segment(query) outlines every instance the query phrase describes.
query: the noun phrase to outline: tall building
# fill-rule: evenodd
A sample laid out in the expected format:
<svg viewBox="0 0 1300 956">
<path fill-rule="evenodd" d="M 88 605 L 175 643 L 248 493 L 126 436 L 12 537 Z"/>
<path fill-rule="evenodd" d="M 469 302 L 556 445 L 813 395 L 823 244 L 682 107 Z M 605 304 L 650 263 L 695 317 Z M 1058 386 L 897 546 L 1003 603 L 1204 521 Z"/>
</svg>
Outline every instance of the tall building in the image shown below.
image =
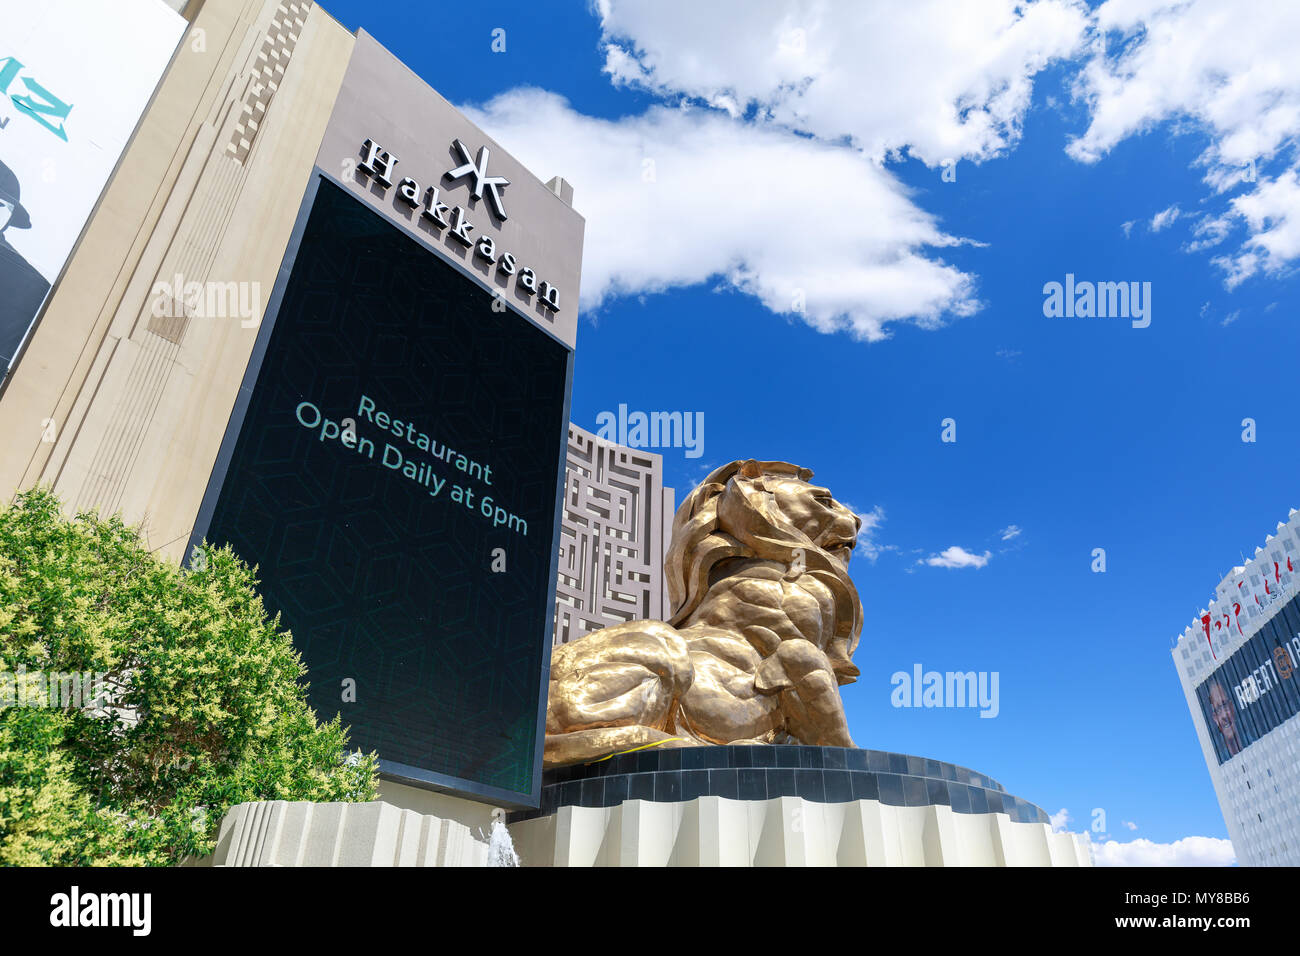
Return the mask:
<svg viewBox="0 0 1300 956">
<path fill-rule="evenodd" d="M 155 553 L 175 561 L 205 561 L 206 544 L 228 545 L 258 570 L 267 609 L 280 615 L 311 673 L 311 706 L 350 725 L 354 745 L 379 752 L 385 780 L 507 806 L 536 806 L 556 580 L 584 222 L 563 179 L 537 177 L 365 31 L 350 32 L 310 0 L 192 0 L 181 14 L 152 0 L 79 6 L 135 12 L 131 23 L 159 23 L 155 40 L 105 48 L 139 75 L 109 127 L 78 97 L 89 88 L 73 63 L 24 40 L 21 76 L 0 62 L 11 95 L 34 82 L 69 101 L 66 145 L 86 148 L 59 163 L 58 189 L 41 188 L 40 168 L 13 162 L 0 187 L 15 211 L 5 235 L 36 262 L 38 232 L 59 220 L 56 197 L 86 175 L 84 201 L 43 268 L 53 287 L 30 331 L 18 315 L 10 339 L 24 339 L 0 393 L 0 501 L 35 485 L 51 486 L 69 511 L 120 512 Z M 64 37 L 37 3 L 29 34 L 56 48 Z M 52 149 L 64 141 L 24 114 L 8 125 Z"/>
<path fill-rule="evenodd" d="M 1234 567 L 1217 585 L 1214 597 L 1177 640 L 1173 657 L 1239 865 L 1300 865 L 1300 655 L 1300 513 L 1294 509 L 1244 566 Z"/>
<path fill-rule="evenodd" d="M 576 425 L 569 424 L 565 491 L 561 529 L 560 561 L 553 642 L 560 645 L 597 629 L 627 621 L 665 618 L 670 612 L 662 566 L 674 516 L 674 489 L 663 487 L 663 457 L 642 449 L 635 449 L 602 439 Z"/>
</svg>

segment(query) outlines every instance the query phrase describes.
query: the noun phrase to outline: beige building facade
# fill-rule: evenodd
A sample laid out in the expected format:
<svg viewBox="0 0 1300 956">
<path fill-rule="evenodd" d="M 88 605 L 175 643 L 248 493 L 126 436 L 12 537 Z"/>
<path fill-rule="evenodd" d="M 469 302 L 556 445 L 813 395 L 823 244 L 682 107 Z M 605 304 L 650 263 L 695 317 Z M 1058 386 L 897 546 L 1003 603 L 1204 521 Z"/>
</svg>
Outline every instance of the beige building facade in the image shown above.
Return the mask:
<svg viewBox="0 0 1300 956">
<path fill-rule="evenodd" d="M 176 560 L 184 549 L 256 337 L 255 320 L 155 316 L 155 289 L 181 275 L 183 282 L 243 282 L 250 289 L 271 289 L 347 62 L 353 37 L 309 3 L 212 0 L 192 14 L 191 26 L 66 269 L 0 401 L 0 433 L 8 437 L 0 469 L 0 487 L 6 495 L 39 484 L 51 484 L 70 510 L 121 511 L 128 522 L 142 524 L 149 547 Z"/>
<path fill-rule="evenodd" d="M 0 496 L 42 484 L 52 486 L 70 512 L 97 509 L 141 526 L 149 548 L 175 561 L 183 558 L 309 184 L 322 171 L 393 222 L 403 226 L 491 289 L 495 284 L 528 317 L 573 348 L 583 221 L 565 200 L 572 192 L 560 179 L 544 185 L 428 88 L 363 31 L 354 35 L 309 0 L 193 0 L 182 8 L 189 28 L 0 396 Z M 444 184 L 443 200 L 464 206 L 479 230 L 535 269 L 542 296 L 490 276 L 479 256 L 445 230 L 438 236 L 377 190 L 364 167 L 368 139 L 400 159 L 393 168 L 432 184 L 454 156 L 430 155 L 425 141 L 431 120 L 475 149 L 490 145 L 493 171 L 509 178 L 510 219 L 498 223 L 465 184 Z M 557 311 L 541 300 L 548 294 L 562 306 Z"/>
</svg>

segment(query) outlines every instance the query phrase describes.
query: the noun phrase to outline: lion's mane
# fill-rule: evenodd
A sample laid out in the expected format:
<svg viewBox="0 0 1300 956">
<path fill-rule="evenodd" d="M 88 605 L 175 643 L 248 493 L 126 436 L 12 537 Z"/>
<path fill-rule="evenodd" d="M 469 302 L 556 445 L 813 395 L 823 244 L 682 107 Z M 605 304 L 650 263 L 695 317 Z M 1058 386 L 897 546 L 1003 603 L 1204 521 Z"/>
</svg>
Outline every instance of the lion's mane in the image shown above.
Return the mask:
<svg viewBox="0 0 1300 956">
<path fill-rule="evenodd" d="M 850 683 L 859 672 L 850 660 L 858 644 L 863 622 L 860 598 L 844 566 L 788 520 L 764 484 L 768 476 L 809 481 L 814 472 L 788 463 L 736 460 L 715 470 L 685 498 L 674 517 L 671 545 L 664 562 L 672 614 L 669 623 L 679 628 L 699 606 L 709 590 L 711 569 L 720 561 L 734 557 L 772 560 L 789 566 L 801 550 L 806 571 L 826 585 L 835 597 L 836 629 L 829 646 L 825 650 L 840 683 Z"/>
</svg>

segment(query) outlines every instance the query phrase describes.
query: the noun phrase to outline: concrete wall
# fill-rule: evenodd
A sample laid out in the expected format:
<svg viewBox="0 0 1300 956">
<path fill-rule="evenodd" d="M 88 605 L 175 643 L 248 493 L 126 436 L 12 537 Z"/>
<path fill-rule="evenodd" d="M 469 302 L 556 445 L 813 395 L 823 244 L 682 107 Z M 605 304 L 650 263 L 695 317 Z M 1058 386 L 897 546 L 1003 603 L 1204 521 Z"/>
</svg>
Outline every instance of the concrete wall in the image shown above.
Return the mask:
<svg viewBox="0 0 1300 956">
<path fill-rule="evenodd" d="M 70 510 L 122 511 L 128 523 L 142 523 L 150 548 L 178 560 L 192 528 L 255 338 L 262 311 L 252 317 L 155 316 L 156 286 L 181 275 L 186 282 L 243 284 L 245 292 L 260 291 L 260 310 L 271 292 L 354 42 L 354 36 L 306 0 L 208 0 L 203 4 L 107 190 L 0 402 L 0 433 L 8 443 L 0 462 L 0 496 L 42 483 L 52 484 Z"/>
<path fill-rule="evenodd" d="M 865 800 L 840 803 L 813 803 L 794 796 L 751 802 L 708 796 L 685 802 L 671 803 L 631 800 L 613 808 L 562 807 L 553 815 L 511 825 L 510 830 L 523 866 L 1086 866 L 1091 864 L 1087 849 L 1072 834 L 1052 832 L 1046 824 L 1013 823 L 1005 814 L 960 814 L 946 806 L 898 807 Z"/>
<path fill-rule="evenodd" d="M 466 827 L 474 833 L 489 833 L 495 808 L 490 804 L 462 798 L 446 793 L 415 787 L 382 778 L 378 785 L 378 798 L 386 803 L 398 808 L 453 821 Z"/>
<path fill-rule="evenodd" d="M 555 814 L 510 826 L 510 832 L 523 866 L 1091 866 L 1087 848 L 1070 833 L 1053 833 L 1045 824 L 1012 823 L 1005 814 L 960 814 L 945 806 L 897 807 L 864 800 L 839 803 L 809 803 L 796 796 L 745 802 L 712 796 L 676 803 L 631 800 L 610 809 L 565 806 Z M 356 804 L 270 801 L 237 805 L 223 822 L 211 866 L 484 866 L 487 862 L 491 809 L 452 797 L 433 795 L 385 783 L 384 801 Z M 386 801 L 397 798 L 418 804 L 403 808 Z M 434 807 L 449 815 L 421 812 Z"/>
<path fill-rule="evenodd" d="M 462 823 L 395 807 L 379 800 L 365 803 L 327 803 L 266 801 L 240 804 L 232 808 L 223 821 L 211 866 L 486 866 L 488 844 Z"/>
</svg>

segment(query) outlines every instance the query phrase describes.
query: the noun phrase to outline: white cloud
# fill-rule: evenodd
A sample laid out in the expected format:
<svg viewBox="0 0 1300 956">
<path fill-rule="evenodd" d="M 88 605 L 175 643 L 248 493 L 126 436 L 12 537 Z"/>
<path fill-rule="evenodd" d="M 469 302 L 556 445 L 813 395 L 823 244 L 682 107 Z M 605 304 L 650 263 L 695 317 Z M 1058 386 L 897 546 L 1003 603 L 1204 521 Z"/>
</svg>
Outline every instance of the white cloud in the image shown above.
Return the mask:
<svg viewBox="0 0 1300 956">
<path fill-rule="evenodd" d="M 1170 225 L 1183 214 L 1177 204 L 1168 207 L 1155 215 L 1151 220 L 1149 226 L 1152 232 L 1158 232 Z"/>
<path fill-rule="evenodd" d="M 1126 238 L 1130 237 L 1132 228 L 1135 224 L 1135 220 L 1129 220 L 1121 224 L 1121 228 L 1123 231 Z"/>
<path fill-rule="evenodd" d="M 647 91 L 661 102 L 641 113 L 610 121 L 577 113 L 560 97 L 526 88 L 504 94 L 470 114 L 532 168 L 574 182 L 578 209 L 587 213 L 582 305 L 590 311 L 609 299 L 713 282 L 755 297 L 774 313 L 800 318 L 823 333 L 844 330 L 868 342 L 886 338 L 893 322 L 935 327 L 979 309 L 974 277 L 942 259 L 943 248 L 973 241 L 949 235 L 882 163 L 909 155 L 935 167 L 949 158 L 979 162 L 1004 153 L 1018 143 L 1036 75 L 1054 60 L 1082 63 L 1073 92 L 1089 109 L 1088 127 L 1066 147 L 1077 160 L 1095 163 L 1123 140 L 1169 122 L 1207 134 L 1209 144 L 1197 160 L 1212 191 L 1245 188 L 1219 208 L 1200 215 L 1184 248 L 1193 253 L 1221 244 L 1236 230 L 1245 239 L 1214 258 L 1230 288 L 1254 276 L 1282 274 L 1300 258 L 1300 68 L 1292 39 L 1300 33 L 1300 4 L 1255 4 L 1245 16 L 1236 0 L 1109 0 L 1090 15 L 1084 0 L 895 0 L 870 5 L 844 0 L 593 1 L 600 23 L 606 72 L 614 83 Z M 1156 232 L 1190 214 L 1173 205 L 1149 221 Z"/>
<path fill-rule="evenodd" d="M 894 545 L 882 545 L 876 540 L 876 536 L 885 518 L 883 507 L 877 506 L 869 512 L 864 512 L 845 502 L 846 508 L 854 512 L 862 522 L 858 532 L 857 542 L 854 553 L 862 556 L 874 564 L 882 552 L 897 550 Z"/>
<path fill-rule="evenodd" d="M 1098 33 L 1075 92 L 1092 108 L 1088 130 L 1068 146 L 1072 156 L 1092 162 L 1126 138 L 1171 118 L 1189 117 L 1204 125 L 1215 136 L 1205 159 L 1241 168 L 1250 161 L 1273 156 L 1292 134 L 1300 114 L 1300 60 L 1295 55 L 1294 38 L 1300 30 L 1300 7 L 1289 3 L 1255 3 L 1246 17 L 1236 0 L 1110 0 L 1099 7 L 1094 15 Z"/>
<path fill-rule="evenodd" d="M 1294 166 L 1271 180 L 1261 178 L 1255 190 L 1232 199 L 1227 217 L 1244 221 L 1251 234 L 1236 255 L 1217 258 L 1213 261 L 1228 273 L 1226 284 L 1230 289 L 1260 271 L 1275 275 L 1285 271 L 1295 259 L 1300 258 L 1300 167 Z M 1295 132 L 1300 136 L 1300 121 Z"/>
<path fill-rule="evenodd" d="M 1204 180 L 1216 194 L 1244 185 L 1248 190 L 1232 200 L 1222 215 L 1208 217 L 1196 230 L 1201 238 L 1185 247 L 1192 252 L 1221 242 L 1231 225 L 1245 225 L 1248 235 L 1240 249 L 1212 260 L 1224 271 L 1229 289 L 1257 273 L 1278 274 L 1300 255 L 1300 183 L 1297 178 L 1300 131 L 1300 57 L 1296 56 L 1295 37 L 1300 34 L 1300 5 L 1287 2 L 1251 4 L 1246 16 L 1237 0 L 1109 0 L 1096 10 L 1091 52 L 1073 92 L 1090 107 L 1090 126 L 1066 148 L 1078 161 L 1095 162 L 1123 140 L 1169 122 L 1209 136 L 1209 144 L 1195 162 L 1205 168 Z"/>
<path fill-rule="evenodd" d="M 1021 534 L 1022 530 L 1017 526 L 1013 524 L 1003 529 L 999 533 L 1002 541 L 1008 541 L 1013 539 Z"/>
<path fill-rule="evenodd" d="M 1141 838 L 1125 843 L 1110 839 L 1103 841 L 1093 840 L 1091 832 L 1076 834 L 1088 843 L 1095 866 L 1125 867 L 1133 866 L 1188 867 L 1234 865 L 1236 861 L 1230 840 L 1196 836 L 1186 837 L 1170 843 L 1158 843 Z M 1074 820 L 1066 807 L 1048 816 L 1053 832 L 1067 832 Z M 1138 825 L 1131 821 L 1122 821 L 1122 826 L 1132 831 L 1138 830 Z"/>
<path fill-rule="evenodd" d="M 583 308 L 594 309 L 610 298 L 703 283 L 720 276 L 725 285 L 758 298 L 771 312 L 797 316 L 822 332 L 845 330 L 868 342 L 888 337 L 887 324 L 904 320 L 934 328 L 948 317 L 970 315 L 978 308 L 972 277 L 936 258 L 933 250 L 962 242 L 943 232 L 891 173 L 852 150 L 801 137 L 776 128 L 744 123 L 712 110 L 653 107 L 642 114 L 613 121 L 579 114 L 562 97 L 535 89 L 516 89 L 466 112 L 528 166 L 545 175 L 561 174 L 574 185 L 576 209 L 587 214 L 582 291 Z M 793 206 L 785 189 L 803 182 Z"/>
<path fill-rule="evenodd" d="M 663 101 L 641 114 L 608 121 L 576 113 L 558 96 L 520 88 L 468 113 L 533 169 L 565 176 L 575 186 L 575 206 L 588 212 L 581 305 L 592 310 L 608 299 L 716 281 L 757 298 L 772 312 L 799 317 L 823 333 L 844 330 L 868 342 L 888 337 L 890 323 L 907 322 L 930 328 L 978 310 L 974 278 L 940 259 L 942 248 L 972 241 L 948 236 L 883 164 L 886 158 L 910 154 L 935 167 L 946 159 L 985 160 L 1015 145 L 1031 100 L 1033 77 L 1050 62 L 1079 51 L 1088 21 L 1083 0 L 906 0 L 866 6 L 849 0 L 661 0 L 655 4 L 596 0 L 607 73 L 614 83 L 645 89 Z"/>
<path fill-rule="evenodd" d="M 1195 225 L 1192 230 L 1193 234 L 1199 238 L 1184 244 L 1183 249 L 1188 252 L 1193 252 L 1212 247 L 1222 243 L 1232 229 L 1231 217 L 1227 214 L 1203 216 Z"/>
<path fill-rule="evenodd" d="M 991 552 L 986 550 L 982 556 L 970 552 L 959 546 L 953 545 L 938 554 L 925 558 L 924 563 L 930 566 L 953 569 L 960 568 L 983 568 L 991 558 Z"/>
<path fill-rule="evenodd" d="M 1132 866 L 1187 867 L 1218 866 L 1232 866 L 1236 861 L 1230 840 L 1197 836 L 1190 836 L 1168 843 L 1157 843 L 1141 838 L 1125 843 L 1112 840 L 1092 843 L 1094 865 L 1119 867 Z"/>
<path fill-rule="evenodd" d="M 1085 6 L 1077 0 L 909 0 L 864 4 L 851 0 L 659 0 L 655 3 L 597 0 L 608 72 L 614 82 L 639 86 L 664 96 L 683 95 L 737 114 L 803 131 L 829 141 L 845 139 L 874 159 L 907 153 L 934 167 L 950 157 L 980 161 L 998 154 L 1016 141 L 1031 97 L 1033 76 L 1053 60 L 1079 51 L 1087 25 Z"/>
<path fill-rule="evenodd" d="M 1225 316 L 1220 325 L 1225 327 L 1236 321 L 1240 316 L 1240 310 L 1235 310 L 1226 316 Z"/>
</svg>

